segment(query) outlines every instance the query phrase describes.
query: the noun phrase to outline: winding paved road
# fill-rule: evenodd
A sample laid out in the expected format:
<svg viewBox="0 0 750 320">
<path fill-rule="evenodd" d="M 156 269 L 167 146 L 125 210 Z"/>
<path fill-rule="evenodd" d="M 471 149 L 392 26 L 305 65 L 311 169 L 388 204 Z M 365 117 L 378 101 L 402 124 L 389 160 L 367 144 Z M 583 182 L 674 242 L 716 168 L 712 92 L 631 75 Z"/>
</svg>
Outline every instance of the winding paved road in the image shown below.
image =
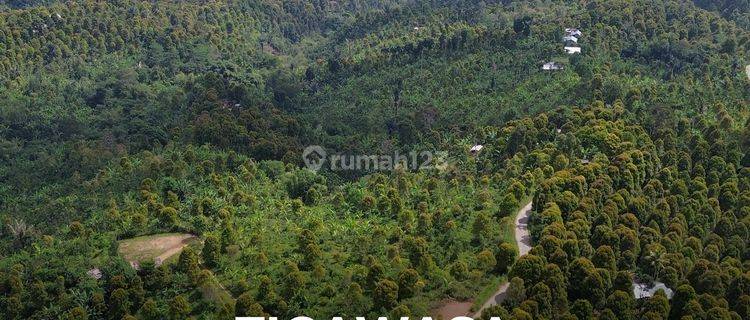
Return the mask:
<svg viewBox="0 0 750 320">
<path fill-rule="evenodd" d="M 527 254 L 531 249 L 531 237 L 528 228 L 528 224 L 529 214 L 533 206 L 533 202 L 530 202 L 521 209 L 517 214 L 515 220 L 515 237 L 518 249 L 519 249 L 519 257 Z M 504 282 L 498 289 L 482 306 L 474 315 L 473 318 L 476 319 L 480 317 L 483 310 L 500 303 L 504 300 L 507 290 L 509 286 L 509 282 Z"/>
<path fill-rule="evenodd" d="M 531 237 L 528 228 L 528 224 L 529 214 L 532 209 L 533 203 L 530 201 L 527 205 L 522 208 L 516 216 L 515 221 L 515 237 L 517 245 L 519 249 L 519 257 L 526 255 L 530 251 L 532 247 L 531 242 Z"/>
</svg>

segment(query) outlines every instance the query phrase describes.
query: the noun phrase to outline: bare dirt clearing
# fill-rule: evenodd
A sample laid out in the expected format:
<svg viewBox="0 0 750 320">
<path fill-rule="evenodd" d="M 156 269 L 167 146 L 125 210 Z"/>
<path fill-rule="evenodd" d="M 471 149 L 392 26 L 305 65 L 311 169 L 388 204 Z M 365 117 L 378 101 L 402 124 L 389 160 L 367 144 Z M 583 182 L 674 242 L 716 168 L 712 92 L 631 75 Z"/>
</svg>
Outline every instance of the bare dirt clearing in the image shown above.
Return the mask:
<svg viewBox="0 0 750 320">
<path fill-rule="evenodd" d="M 163 262 L 180 252 L 183 248 L 191 243 L 198 241 L 196 236 L 188 234 L 169 233 L 171 234 L 163 234 L 144 236 L 120 241 L 118 248 L 118 252 L 129 262 L 137 262 L 152 261 Z"/>
<path fill-rule="evenodd" d="M 436 319 L 451 319 L 458 316 L 465 316 L 470 314 L 470 310 L 473 304 L 471 301 L 459 301 L 452 299 L 447 299 L 440 302 L 439 307 L 430 312 L 432 317 Z"/>
</svg>

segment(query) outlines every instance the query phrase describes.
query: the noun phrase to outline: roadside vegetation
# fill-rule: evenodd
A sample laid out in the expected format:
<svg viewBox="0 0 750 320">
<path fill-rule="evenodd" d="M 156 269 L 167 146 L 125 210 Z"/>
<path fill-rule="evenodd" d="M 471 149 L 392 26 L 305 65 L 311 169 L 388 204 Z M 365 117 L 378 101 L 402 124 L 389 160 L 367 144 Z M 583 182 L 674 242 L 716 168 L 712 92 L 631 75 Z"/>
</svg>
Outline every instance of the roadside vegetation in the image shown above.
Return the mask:
<svg viewBox="0 0 750 320">
<path fill-rule="evenodd" d="M 750 83 L 745 70 L 750 61 L 750 32 L 742 2 L 712 1 L 368 1 L 120 1 L 6 1 L 0 7 L 0 314 L 9 319 L 225 319 L 237 315 L 290 317 L 425 316 L 443 301 L 479 302 L 504 279 L 510 284 L 504 302 L 484 311 L 482 319 L 738 319 L 750 319 Z M 310 171 L 302 167 L 301 149 L 310 144 L 347 154 L 387 154 L 417 150 L 446 151 L 448 166 L 436 170 Z M 517 260 L 512 216 L 531 199 L 535 205 L 529 220 L 533 249 Z M 661 281 L 675 293 L 635 300 L 632 281 Z M 580 55 L 562 52 L 564 29 L 580 28 Z M 540 70 L 548 60 L 563 64 L 562 70 Z M 477 143 L 485 147 L 474 155 L 468 151 Z"/>
</svg>

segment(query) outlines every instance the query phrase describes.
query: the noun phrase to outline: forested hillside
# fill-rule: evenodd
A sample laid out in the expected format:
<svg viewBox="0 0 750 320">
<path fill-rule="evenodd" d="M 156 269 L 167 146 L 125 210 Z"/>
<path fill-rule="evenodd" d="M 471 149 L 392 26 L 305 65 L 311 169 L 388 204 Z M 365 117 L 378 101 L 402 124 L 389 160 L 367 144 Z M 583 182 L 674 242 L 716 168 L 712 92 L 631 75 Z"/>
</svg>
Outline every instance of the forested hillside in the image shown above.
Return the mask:
<svg viewBox="0 0 750 320">
<path fill-rule="evenodd" d="M 750 73 L 750 26 L 747 1 L 604 0 L 554 1 L 382 1 L 360 0 L 324 1 L 88 1 L 0 1 L 0 313 L 3 319 L 223 319 L 241 316 L 316 317 L 435 316 L 447 303 L 468 302 L 473 313 L 501 283 L 510 283 L 503 301 L 475 316 L 519 319 L 750 319 Z M 447 165 L 427 170 L 358 171 L 308 170 L 303 167 L 303 148 L 317 144 L 335 152 L 368 155 L 427 150 L 446 153 Z M 514 216 L 529 200 L 534 205 L 529 221 L 533 250 L 519 258 L 514 237 Z M 641 299 L 634 294 L 634 283 L 657 281 L 672 290 Z M 172 234 L 192 241 L 159 251 L 157 238 Z M 148 238 L 155 244 L 124 253 L 124 242 Z M 579 29 L 581 36 L 563 41 L 567 27 Z M 573 55 L 562 49 L 571 46 L 582 51 Z M 542 70 L 549 62 L 560 68 Z"/>
<path fill-rule="evenodd" d="M 750 28 L 750 2 L 741 0 L 735 1 L 704 1 L 700 0 L 698 1 L 694 1 L 698 6 L 707 10 L 718 12 L 723 16 L 736 22 L 740 26 L 742 26 L 747 29 Z"/>
</svg>

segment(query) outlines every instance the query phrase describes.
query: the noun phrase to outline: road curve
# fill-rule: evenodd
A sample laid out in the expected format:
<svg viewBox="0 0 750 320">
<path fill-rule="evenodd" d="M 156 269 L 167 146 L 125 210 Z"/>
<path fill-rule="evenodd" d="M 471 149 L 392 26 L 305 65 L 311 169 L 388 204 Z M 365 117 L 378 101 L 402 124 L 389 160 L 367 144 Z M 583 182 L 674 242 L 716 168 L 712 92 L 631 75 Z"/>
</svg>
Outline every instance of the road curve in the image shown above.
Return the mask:
<svg viewBox="0 0 750 320">
<path fill-rule="evenodd" d="M 519 251 L 519 257 L 527 254 L 532 248 L 531 243 L 531 237 L 529 232 L 528 225 L 529 214 L 532 208 L 533 204 L 531 200 L 527 205 L 522 208 L 516 216 L 515 221 L 515 237 L 516 241 Z"/>
<path fill-rule="evenodd" d="M 521 209 L 520 209 L 515 218 L 515 238 L 519 252 L 519 257 L 527 254 L 531 249 L 531 237 L 528 228 L 528 219 L 534 203 L 531 201 Z M 507 290 L 509 286 L 509 282 L 504 282 L 498 289 L 482 306 L 473 316 L 474 320 L 480 317 L 483 310 L 500 303 L 504 300 Z"/>
</svg>

